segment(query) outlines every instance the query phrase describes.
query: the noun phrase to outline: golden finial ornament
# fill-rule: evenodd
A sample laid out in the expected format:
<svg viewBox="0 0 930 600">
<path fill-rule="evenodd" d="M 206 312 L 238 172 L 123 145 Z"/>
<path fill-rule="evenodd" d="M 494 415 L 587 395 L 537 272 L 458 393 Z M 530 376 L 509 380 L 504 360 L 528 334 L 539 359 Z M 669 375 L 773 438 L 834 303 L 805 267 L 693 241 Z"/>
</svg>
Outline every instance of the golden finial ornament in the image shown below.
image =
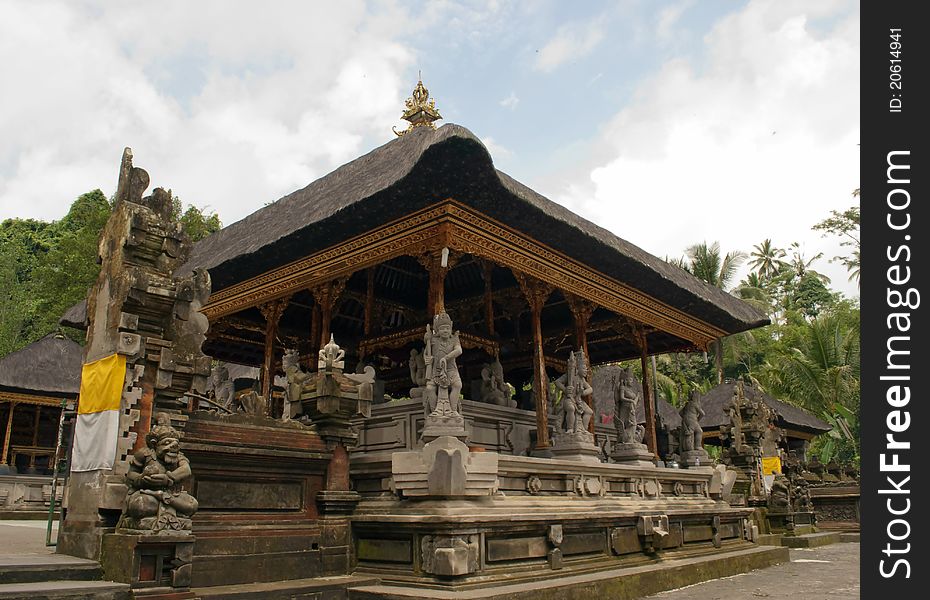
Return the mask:
<svg viewBox="0 0 930 600">
<path fill-rule="evenodd" d="M 435 129 L 434 121 L 443 119 L 435 105 L 435 100 L 429 98 L 429 90 L 423 85 L 422 80 L 418 78 L 418 82 L 411 95 L 405 102 L 405 109 L 401 118 L 411 123 L 404 131 L 397 131 L 396 128 L 392 128 L 394 132 L 397 136 L 402 136 L 417 127 L 425 126 L 431 129 Z"/>
</svg>

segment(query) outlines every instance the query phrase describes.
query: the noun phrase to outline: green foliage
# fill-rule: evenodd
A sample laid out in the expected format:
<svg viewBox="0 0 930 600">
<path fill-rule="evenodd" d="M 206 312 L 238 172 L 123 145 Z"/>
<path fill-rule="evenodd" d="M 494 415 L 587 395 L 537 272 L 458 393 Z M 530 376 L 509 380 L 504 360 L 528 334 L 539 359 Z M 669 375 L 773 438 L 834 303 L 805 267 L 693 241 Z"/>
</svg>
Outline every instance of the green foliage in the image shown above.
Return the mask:
<svg viewBox="0 0 930 600">
<path fill-rule="evenodd" d="M 100 271 L 97 261 L 99 236 L 111 213 L 112 205 L 99 189 L 78 196 L 62 219 L 50 223 L 32 219 L 7 219 L 0 223 L 0 281 L 9 282 L 0 295 L 0 356 L 19 349 L 56 329 L 61 315 L 70 307 L 85 298 Z M 184 210 L 180 200 L 175 198 L 175 215 L 191 239 L 196 241 L 222 228 L 218 215 L 193 206 Z M 65 332 L 78 341 L 83 341 L 83 333 L 69 330 Z"/>
</svg>

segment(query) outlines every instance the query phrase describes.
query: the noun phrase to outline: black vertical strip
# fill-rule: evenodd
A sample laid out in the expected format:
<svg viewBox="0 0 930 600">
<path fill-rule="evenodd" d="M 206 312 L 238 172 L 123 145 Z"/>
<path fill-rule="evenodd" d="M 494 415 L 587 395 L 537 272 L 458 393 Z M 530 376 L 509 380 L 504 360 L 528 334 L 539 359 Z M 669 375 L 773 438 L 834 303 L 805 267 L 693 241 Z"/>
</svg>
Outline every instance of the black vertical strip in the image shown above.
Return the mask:
<svg viewBox="0 0 930 600">
<path fill-rule="evenodd" d="M 925 79 L 927 66 L 927 22 L 918 15 L 919 2 L 863 2 L 861 26 L 861 106 L 862 128 L 861 163 L 862 264 L 861 285 L 862 330 L 861 461 L 861 598 L 924 598 L 930 576 L 926 560 L 930 543 L 926 526 L 930 485 L 928 443 L 930 427 L 926 396 L 930 367 L 926 360 L 927 312 L 920 302 L 930 302 L 926 282 L 930 213 L 927 209 L 926 180 L 930 176 L 925 148 L 927 131 L 922 115 L 928 108 Z"/>
</svg>

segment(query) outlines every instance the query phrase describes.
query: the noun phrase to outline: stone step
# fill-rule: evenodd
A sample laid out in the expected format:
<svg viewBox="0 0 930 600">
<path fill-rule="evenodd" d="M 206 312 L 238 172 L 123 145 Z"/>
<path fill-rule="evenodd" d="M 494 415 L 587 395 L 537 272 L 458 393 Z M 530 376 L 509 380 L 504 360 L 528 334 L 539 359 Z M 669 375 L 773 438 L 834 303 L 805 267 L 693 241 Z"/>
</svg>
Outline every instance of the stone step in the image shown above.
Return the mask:
<svg viewBox="0 0 930 600">
<path fill-rule="evenodd" d="M 290 600 L 294 598 L 306 599 L 339 600 L 347 598 L 347 589 L 351 587 L 376 585 L 381 582 L 378 578 L 358 576 L 332 576 L 273 582 L 191 588 L 198 598 L 204 600 Z"/>
<path fill-rule="evenodd" d="M 795 536 L 783 536 L 781 543 L 782 545 L 790 548 L 812 548 L 841 542 L 840 532 L 822 532 Z"/>
<path fill-rule="evenodd" d="M 52 581 L 0 584 L 0 600 L 58 600 L 75 599 L 98 600 L 131 600 L 132 596 L 128 584 L 117 583 L 104 581 L 80 581 L 52 580 Z M 4 580 L 0 575 L 0 581 Z"/>
<path fill-rule="evenodd" d="M 101 579 L 102 571 L 99 562 L 60 554 L 51 554 L 31 555 L 0 555 L 0 584 L 36 583 L 52 580 L 89 581 Z"/>
<path fill-rule="evenodd" d="M 430 589 L 392 584 L 360 585 L 349 589 L 348 600 L 537 600 L 553 598 L 609 598 L 613 600 L 633 600 L 664 591 L 688 586 L 705 581 L 738 574 L 779 564 L 789 562 L 789 549 L 769 546 L 744 549 L 705 556 L 665 560 L 646 565 L 574 575 L 566 574 L 550 579 L 459 590 Z"/>
</svg>

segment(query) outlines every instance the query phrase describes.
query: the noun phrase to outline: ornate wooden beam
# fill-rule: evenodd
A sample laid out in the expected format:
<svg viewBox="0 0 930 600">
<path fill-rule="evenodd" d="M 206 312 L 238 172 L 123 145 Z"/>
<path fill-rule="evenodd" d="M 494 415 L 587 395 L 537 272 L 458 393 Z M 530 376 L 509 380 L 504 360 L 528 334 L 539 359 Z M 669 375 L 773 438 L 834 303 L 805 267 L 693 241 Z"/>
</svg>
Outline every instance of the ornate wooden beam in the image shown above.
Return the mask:
<svg viewBox="0 0 930 600">
<path fill-rule="evenodd" d="M 595 303 L 616 313 L 628 316 L 703 347 L 726 332 L 651 297 L 482 214 L 451 199 L 437 204 L 314 254 L 216 292 L 203 310 L 212 319 L 244 309 L 307 287 L 313 287 L 330 280 L 402 255 L 417 256 L 432 249 L 447 248 L 472 255 L 521 272 Z"/>
<path fill-rule="evenodd" d="M 513 271 L 530 308 L 534 343 L 533 379 L 537 421 L 537 451 L 549 448 L 547 407 L 548 393 L 548 379 L 546 375 L 541 322 L 541 314 L 546 301 L 551 294 L 554 288 L 550 285 L 518 271 Z"/>
</svg>

